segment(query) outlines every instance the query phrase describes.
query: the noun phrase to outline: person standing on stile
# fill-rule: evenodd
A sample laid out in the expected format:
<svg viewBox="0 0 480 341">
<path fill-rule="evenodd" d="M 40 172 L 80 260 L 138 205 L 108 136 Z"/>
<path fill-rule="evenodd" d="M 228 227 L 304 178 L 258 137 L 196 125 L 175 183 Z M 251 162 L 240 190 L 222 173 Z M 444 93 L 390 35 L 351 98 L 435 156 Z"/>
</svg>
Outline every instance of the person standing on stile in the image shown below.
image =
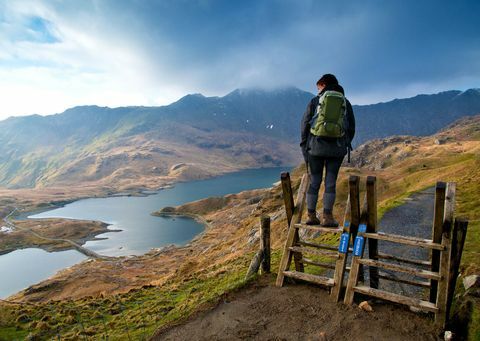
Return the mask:
<svg viewBox="0 0 480 341">
<path fill-rule="evenodd" d="M 350 162 L 351 143 L 355 133 L 355 121 L 352 106 L 345 96 L 343 87 L 339 85 L 337 78 L 332 74 L 325 74 L 316 83 L 319 93 L 308 104 L 301 123 L 301 140 L 300 144 L 310 178 L 310 184 L 306 194 L 308 214 L 306 225 L 321 225 L 327 227 L 337 227 L 338 223 L 333 216 L 333 210 L 336 193 L 336 184 L 339 170 L 345 156 L 348 152 L 348 162 Z M 317 217 L 316 209 L 319 191 L 323 176 L 323 169 L 325 169 L 325 189 L 323 197 L 323 212 L 321 220 Z"/>
</svg>

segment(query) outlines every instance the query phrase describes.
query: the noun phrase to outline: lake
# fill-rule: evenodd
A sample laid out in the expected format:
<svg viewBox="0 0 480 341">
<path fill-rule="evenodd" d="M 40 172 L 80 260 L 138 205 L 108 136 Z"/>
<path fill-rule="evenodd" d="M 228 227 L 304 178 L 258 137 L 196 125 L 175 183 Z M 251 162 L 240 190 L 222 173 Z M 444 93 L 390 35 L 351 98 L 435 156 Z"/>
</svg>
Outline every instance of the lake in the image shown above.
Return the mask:
<svg viewBox="0 0 480 341">
<path fill-rule="evenodd" d="M 83 246 L 100 254 L 110 256 L 141 255 L 152 249 L 171 244 L 182 245 L 190 241 L 204 229 L 203 225 L 188 217 L 158 217 L 150 214 L 166 206 L 175 206 L 211 196 L 221 196 L 246 190 L 271 187 L 273 183 L 280 180 L 280 172 L 290 171 L 292 167 L 275 167 L 273 168 L 251 169 L 227 174 L 210 179 L 177 183 L 174 187 L 161 190 L 154 194 L 142 197 L 125 196 L 121 197 L 93 198 L 78 200 L 63 207 L 27 216 L 31 218 L 61 218 L 97 220 L 111 224 L 108 228 L 123 230 L 119 232 L 110 232 L 97 236 L 106 239 L 86 242 Z M 76 251 L 69 251 L 49 253 L 35 248 L 29 248 L 0 256 L 0 273 L 10 275 L 8 283 L 0 281 L 0 297 L 5 297 L 52 275 L 59 270 L 77 263 L 86 257 Z M 29 270 L 24 268 L 30 259 L 35 261 L 35 266 Z"/>
</svg>

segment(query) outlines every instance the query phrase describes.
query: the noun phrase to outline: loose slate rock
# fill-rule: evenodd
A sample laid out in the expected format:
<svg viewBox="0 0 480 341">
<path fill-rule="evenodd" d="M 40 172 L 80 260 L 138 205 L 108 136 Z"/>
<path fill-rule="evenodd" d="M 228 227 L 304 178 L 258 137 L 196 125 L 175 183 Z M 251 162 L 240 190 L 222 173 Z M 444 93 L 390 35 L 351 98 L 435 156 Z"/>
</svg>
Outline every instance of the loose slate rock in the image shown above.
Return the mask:
<svg viewBox="0 0 480 341">
<path fill-rule="evenodd" d="M 465 290 L 467 290 L 471 288 L 476 288 L 480 287 L 480 276 L 476 275 L 471 275 L 469 276 L 468 276 L 463 279 L 463 283 Z"/>
</svg>

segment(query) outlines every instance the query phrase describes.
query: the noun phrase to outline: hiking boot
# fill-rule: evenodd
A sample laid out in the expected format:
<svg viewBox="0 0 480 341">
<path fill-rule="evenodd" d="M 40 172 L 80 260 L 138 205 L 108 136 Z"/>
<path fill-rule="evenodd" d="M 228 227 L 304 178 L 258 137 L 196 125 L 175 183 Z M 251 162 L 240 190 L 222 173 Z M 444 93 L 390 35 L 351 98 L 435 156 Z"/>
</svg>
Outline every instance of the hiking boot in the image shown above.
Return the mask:
<svg viewBox="0 0 480 341">
<path fill-rule="evenodd" d="M 322 227 L 338 227 L 339 225 L 339 224 L 334 218 L 332 213 L 323 213 L 323 216 L 321 224 Z"/>
<path fill-rule="evenodd" d="M 306 223 L 308 225 L 320 225 L 320 221 L 317 217 L 317 216 L 316 212 L 308 212 L 307 216 L 308 215 Z"/>
</svg>

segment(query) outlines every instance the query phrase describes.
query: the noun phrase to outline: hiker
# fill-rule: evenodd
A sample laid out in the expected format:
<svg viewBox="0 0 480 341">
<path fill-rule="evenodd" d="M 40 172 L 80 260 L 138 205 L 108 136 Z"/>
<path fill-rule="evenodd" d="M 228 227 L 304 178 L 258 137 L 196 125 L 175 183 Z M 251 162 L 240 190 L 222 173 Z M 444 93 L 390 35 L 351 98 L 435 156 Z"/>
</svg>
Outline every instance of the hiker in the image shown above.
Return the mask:
<svg viewBox="0 0 480 341">
<path fill-rule="evenodd" d="M 316 83 L 319 93 L 308 104 L 301 123 L 301 140 L 300 144 L 310 178 L 310 184 L 306 194 L 308 214 L 306 225 L 319 225 L 327 227 L 338 227 L 338 222 L 334 219 L 333 214 L 336 192 L 336 183 L 339 170 L 345 156 L 348 152 L 348 162 L 350 162 L 351 143 L 355 133 L 355 120 L 351 103 L 344 97 L 344 89 L 340 86 L 336 77 L 332 74 L 325 74 Z M 322 180 L 324 167 L 325 169 L 325 189 L 323 197 L 323 212 L 321 220 L 317 217 L 316 209 L 319 191 Z"/>
</svg>

